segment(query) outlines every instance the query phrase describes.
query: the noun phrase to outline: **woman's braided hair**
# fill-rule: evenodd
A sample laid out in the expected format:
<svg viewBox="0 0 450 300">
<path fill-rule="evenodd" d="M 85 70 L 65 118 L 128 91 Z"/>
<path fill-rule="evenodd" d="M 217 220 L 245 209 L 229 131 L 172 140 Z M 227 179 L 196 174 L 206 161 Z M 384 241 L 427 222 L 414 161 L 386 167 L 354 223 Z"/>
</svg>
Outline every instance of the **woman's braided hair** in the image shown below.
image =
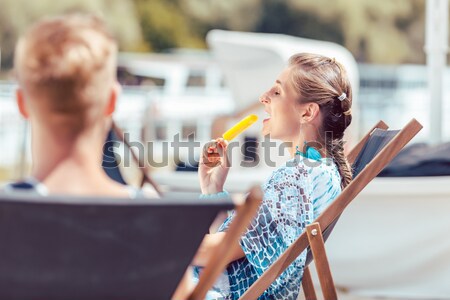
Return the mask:
<svg viewBox="0 0 450 300">
<path fill-rule="evenodd" d="M 321 55 L 305 53 L 301 53 L 293 56 L 289 59 L 289 65 L 293 70 L 291 79 L 294 87 L 300 96 L 299 103 L 309 103 L 314 102 L 319 105 L 322 116 L 322 125 L 319 130 L 325 144 L 327 155 L 331 156 L 338 167 L 342 179 L 341 184 L 342 188 L 346 187 L 352 179 L 352 170 L 344 154 L 344 144 L 343 137 L 345 129 L 349 126 L 352 120 L 351 110 L 352 102 L 352 89 L 346 72 L 343 66 L 335 60 Z"/>
</svg>

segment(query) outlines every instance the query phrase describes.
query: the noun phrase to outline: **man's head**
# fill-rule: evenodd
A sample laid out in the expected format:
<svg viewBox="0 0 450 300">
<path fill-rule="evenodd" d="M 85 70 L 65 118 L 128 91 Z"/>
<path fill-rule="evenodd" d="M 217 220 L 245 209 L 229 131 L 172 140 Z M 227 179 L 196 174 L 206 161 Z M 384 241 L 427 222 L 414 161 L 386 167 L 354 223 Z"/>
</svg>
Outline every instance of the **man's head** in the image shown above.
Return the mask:
<svg viewBox="0 0 450 300">
<path fill-rule="evenodd" d="M 20 111 L 26 117 L 42 126 L 55 130 L 67 137 L 77 135 L 83 132 L 112 114 L 119 89 L 116 79 L 116 64 L 117 46 L 114 39 L 101 20 L 93 16 L 73 14 L 43 20 L 32 26 L 18 42 L 15 52 L 15 71 L 20 87 L 17 93 L 17 98 Z"/>
</svg>

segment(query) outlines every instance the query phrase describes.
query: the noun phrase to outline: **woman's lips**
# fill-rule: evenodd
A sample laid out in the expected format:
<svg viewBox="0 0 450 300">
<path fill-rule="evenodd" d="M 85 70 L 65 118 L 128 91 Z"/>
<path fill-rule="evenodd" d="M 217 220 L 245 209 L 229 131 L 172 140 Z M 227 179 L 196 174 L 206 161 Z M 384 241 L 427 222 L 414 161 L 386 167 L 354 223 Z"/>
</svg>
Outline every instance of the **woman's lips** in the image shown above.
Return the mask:
<svg viewBox="0 0 450 300">
<path fill-rule="evenodd" d="M 263 120 L 263 123 L 267 122 L 271 119 L 269 118 L 267 118 Z"/>
</svg>

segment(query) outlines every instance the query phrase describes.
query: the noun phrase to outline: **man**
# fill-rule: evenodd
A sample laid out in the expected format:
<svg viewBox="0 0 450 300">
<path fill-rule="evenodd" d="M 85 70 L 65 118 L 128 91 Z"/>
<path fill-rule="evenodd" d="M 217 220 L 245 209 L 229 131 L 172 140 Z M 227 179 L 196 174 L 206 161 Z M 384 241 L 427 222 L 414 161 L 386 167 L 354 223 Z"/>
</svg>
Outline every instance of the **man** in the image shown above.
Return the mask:
<svg viewBox="0 0 450 300">
<path fill-rule="evenodd" d="M 45 194 L 97 195 L 119 197 L 133 196 L 136 191 L 112 181 L 105 173 L 101 166 L 102 150 L 106 135 L 111 123 L 111 118 L 121 88 L 116 79 L 116 66 L 117 46 L 116 42 L 101 20 L 93 16 L 74 14 L 45 19 L 32 26 L 19 41 L 16 47 L 14 64 L 19 87 L 16 94 L 18 106 L 21 113 L 31 123 L 33 164 L 32 179 L 28 181 L 28 187 Z"/>
</svg>

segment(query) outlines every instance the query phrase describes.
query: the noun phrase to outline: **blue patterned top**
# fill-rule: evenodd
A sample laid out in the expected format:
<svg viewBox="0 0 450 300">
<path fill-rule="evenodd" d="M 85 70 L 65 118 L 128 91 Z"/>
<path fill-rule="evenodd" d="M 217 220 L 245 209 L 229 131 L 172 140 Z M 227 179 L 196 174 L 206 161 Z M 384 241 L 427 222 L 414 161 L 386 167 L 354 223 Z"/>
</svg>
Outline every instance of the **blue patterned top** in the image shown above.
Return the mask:
<svg viewBox="0 0 450 300">
<path fill-rule="evenodd" d="M 246 256 L 231 263 L 208 294 L 206 299 L 238 299 L 269 267 L 295 240 L 304 230 L 336 197 L 341 191 L 341 178 L 337 168 L 331 159 L 324 158 L 319 161 L 313 161 L 297 156 L 297 160 L 293 159 L 287 162 L 285 166 L 275 170 L 263 186 L 264 198 L 257 214 L 240 240 L 240 244 Z M 259 299 L 297 299 L 301 283 L 306 257 L 305 250 L 272 284 Z M 219 227 L 219 231 L 226 231 L 233 219 L 234 213 Z M 198 278 L 199 268 L 194 268 L 194 277 Z"/>
</svg>

